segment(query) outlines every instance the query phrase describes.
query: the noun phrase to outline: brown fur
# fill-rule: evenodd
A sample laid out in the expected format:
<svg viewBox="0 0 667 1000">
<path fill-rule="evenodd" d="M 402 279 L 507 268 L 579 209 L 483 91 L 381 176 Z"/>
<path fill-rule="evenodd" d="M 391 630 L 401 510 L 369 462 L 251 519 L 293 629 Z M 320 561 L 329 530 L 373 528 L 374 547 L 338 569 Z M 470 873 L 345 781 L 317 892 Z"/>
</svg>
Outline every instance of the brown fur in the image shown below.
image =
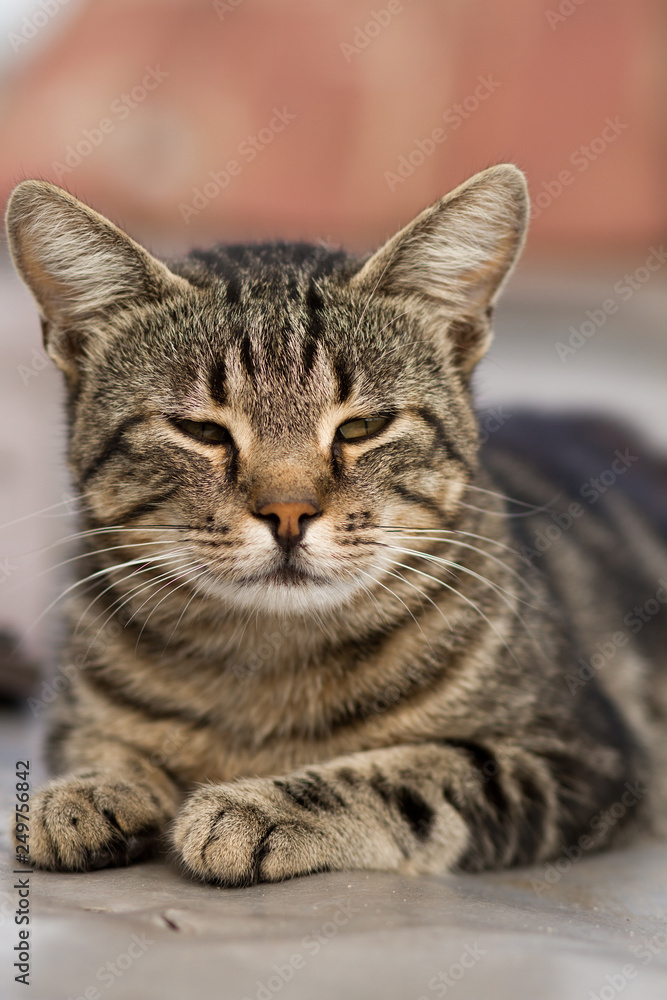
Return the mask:
<svg viewBox="0 0 667 1000">
<path fill-rule="evenodd" d="M 174 852 L 189 873 L 222 884 L 239 885 L 326 869 L 381 868 L 423 872 L 503 866 L 548 858 L 586 833 L 599 846 L 649 803 L 664 708 L 650 701 L 664 663 L 665 615 L 658 616 L 600 674 L 574 686 L 567 681 L 638 599 L 646 600 L 667 574 L 667 544 L 659 524 L 637 526 L 636 504 L 611 498 L 555 546 L 542 567 L 521 551 L 521 536 L 567 505 L 560 479 L 501 450 L 481 457 L 469 381 L 491 338 L 491 308 L 523 244 L 527 199 L 521 172 L 507 165 L 486 170 L 431 207 L 366 261 L 300 244 L 223 247 L 165 266 L 69 194 L 42 182 L 26 181 L 15 190 L 7 214 L 13 259 L 40 306 L 47 349 L 67 377 L 70 424 L 69 462 L 83 508 L 78 578 L 72 589 L 63 669 L 70 682 L 54 708 L 49 753 L 57 777 L 34 797 L 29 856 L 37 866 L 73 870 L 127 862 L 151 849 L 167 829 Z M 381 417 L 387 422 L 370 437 L 347 441 L 338 429 L 351 421 Z M 278 531 L 277 507 L 295 503 L 289 531 Z M 624 822 L 601 822 L 600 815 L 620 801 Z M 611 569 L 606 555 L 610 537 L 621 555 Z"/>
</svg>

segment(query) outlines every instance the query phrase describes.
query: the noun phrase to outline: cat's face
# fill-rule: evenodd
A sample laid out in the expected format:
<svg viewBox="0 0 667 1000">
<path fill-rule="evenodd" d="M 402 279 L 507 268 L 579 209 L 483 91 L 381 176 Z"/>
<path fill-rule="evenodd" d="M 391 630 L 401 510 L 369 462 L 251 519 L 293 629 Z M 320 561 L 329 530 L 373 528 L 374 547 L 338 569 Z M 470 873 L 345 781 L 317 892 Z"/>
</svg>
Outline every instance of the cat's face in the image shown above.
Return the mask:
<svg viewBox="0 0 667 1000">
<path fill-rule="evenodd" d="M 187 531 L 146 532 L 147 552 L 155 553 L 164 541 L 174 541 L 175 565 L 196 566 L 199 587 L 240 609 L 323 611 L 370 587 L 391 565 L 383 544 L 386 526 L 435 527 L 456 514 L 456 502 L 475 455 L 475 426 L 467 406 L 463 407 L 460 380 L 443 354 L 393 302 L 368 304 L 367 296 L 326 280 L 290 283 L 286 263 L 254 290 L 240 281 L 239 301 L 230 306 L 224 283 L 179 294 L 167 307 L 155 306 L 121 319 L 124 331 L 84 375 L 75 408 L 71 452 L 75 477 L 88 496 L 87 504 L 100 524 L 187 526 Z M 108 451 L 123 424 L 122 447 Z M 135 546 L 144 536 L 135 531 L 130 539 Z"/>
<path fill-rule="evenodd" d="M 40 303 L 48 349 L 68 378 L 71 420 L 70 464 L 93 525 L 111 528 L 106 540 L 124 546 L 119 562 L 145 559 L 153 572 L 239 612 L 335 615 L 356 599 L 371 600 L 401 571 L 389 528 L 401 527 L 417 549 L 420 529 L 452 526 L 476 459 L 477 435 L 467 387 L 467 376 L 489 340 L 489 307 L 518 251 L 523 233 L 525 194 L 520 173 L 503 166 L 484 173 L 423 214 L 365 264 L 324 248 L 283 245 L 219 250 L 166 268 L 100 217 L 50 185 L 29 181 L 19 187 L 10 206 L 8 226 L 16 263 Z"/>
</svg>

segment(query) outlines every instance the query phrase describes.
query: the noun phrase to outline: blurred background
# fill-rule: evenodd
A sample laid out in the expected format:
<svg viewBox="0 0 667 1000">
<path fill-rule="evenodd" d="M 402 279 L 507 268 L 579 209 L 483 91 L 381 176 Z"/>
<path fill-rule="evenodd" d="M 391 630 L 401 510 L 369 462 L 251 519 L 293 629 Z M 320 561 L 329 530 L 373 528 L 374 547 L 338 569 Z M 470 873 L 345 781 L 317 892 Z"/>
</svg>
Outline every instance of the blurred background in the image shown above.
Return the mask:
<svg viewBox="0 0 667 1000">
<path fill-rule="evenodd" d="M 0 198 L 4 203 L 17 181 L 38 176 L 60 184 L 110 217 L 158 254 L 168 255 L 216 241 L 284 236 L 370 249 L 467 176 L 495 162 L 514 161 L 527 173 L 534 220 L 525 255 L 498 312 L 496 344 L 477 374 L 477 395 L 485 435 L 525 407 L 605 411 L 639 427 L 653 448 L 667 450 L 667 262 L 666 131 L 667 85 L 667 3 L 657 0 L 336 0 L 3 0 L 0 10 Z M 54 643 L 49 613 L 36 622 L 56 595 L 61 572 L 46 569 L 68 556 L 64 545 L 46 548 L 74 530 L 73 504 L 62 462 L 63 439 L 59 379 L 43 355 L 37 313 L 2 251 L 0 266 L 2 309 L 0 385 L 0 631 L 23 637 L 24 656 L 43 661 Z"/>
</svg>

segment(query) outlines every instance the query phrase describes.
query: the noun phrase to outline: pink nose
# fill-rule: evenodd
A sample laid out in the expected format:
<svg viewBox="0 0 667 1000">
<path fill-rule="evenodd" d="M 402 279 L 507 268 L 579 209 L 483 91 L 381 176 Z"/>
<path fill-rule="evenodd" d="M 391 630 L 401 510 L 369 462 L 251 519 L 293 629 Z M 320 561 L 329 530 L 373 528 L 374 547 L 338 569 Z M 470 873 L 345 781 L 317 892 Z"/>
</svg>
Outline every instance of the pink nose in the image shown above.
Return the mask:
<svg viewBox="0 0 667 1000">
<path fill-rule="evenodd" d="M 305 501 L 295 501 L 293 502 L 275 502 L 267 504 L 259 510 L 259 514 L 264 517 L 269 517 L 273 516 L 278 518 L 277 535 L 284 539 L 299 537 L 303 529 L 300 523 L 302 517 L 312 517 L 318 514 L 319 510 L 313 503 Z"/>
</svg>

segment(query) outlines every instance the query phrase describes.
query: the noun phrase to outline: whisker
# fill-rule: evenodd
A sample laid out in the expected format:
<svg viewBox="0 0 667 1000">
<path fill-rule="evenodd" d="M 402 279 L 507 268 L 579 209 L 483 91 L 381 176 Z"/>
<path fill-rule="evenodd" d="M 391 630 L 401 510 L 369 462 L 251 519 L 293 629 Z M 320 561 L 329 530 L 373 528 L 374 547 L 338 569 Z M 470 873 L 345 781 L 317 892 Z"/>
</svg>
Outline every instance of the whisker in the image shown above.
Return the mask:
<svg viewBox="0 0 667 1000">
<path fill-rule="evenodd" d="M 197 590 L 193 586 L 193 593 L 183 608 L 179 617 L 162 651 L 162 654 L 166 653 L 168 647 L 170 643 L 177 631 L 185 614 L 195 598 L 199 596 Z"/>
<path fill-rule="evenodd" d="M 234 629 L 225 648 L 228 650 L 236 641 L 236 645 L 240 645 L 252 618 L 252 608 L 243 610 L 241 619 Z M 258 620 L 258 610 L 255 608 L 255 619 Z M 237 640 L 237 634 L 240 628 L 241 632 Z"/>
<path fill-rule="evenodd" d="M 141 532 L 145 528 L 133 528 L 121 526 L 113 526 L 101 528 L 91 529 L 70 534 L 38 548 L 30 550 L 24 553 L 26 555 L 33 555 L 47 552 L 59 545 L 77 541 L 82 539 L 89 538 L 99 534 L 109 533 L 132 532 Z M 173 539 L 169 540 L 157 540 L 147 540 L 145 544 L 173 544 Z M 153 527 L 147 526 L 146 530 L 158 530 L 157 526 Z"/>
<path fill-rule="evenodd" d="M 533 512 L 543 512 L 549 509 L 549 505 L 557 501 L 562 495 L 562 491 L 557 492 L 553 498 L 546 505 L 540 506 L 534 505 L 508 496 L 508 495 L 487 489 L 471 483 L 466 483 L 465 486 L 467 489 L 471 489 L 499 498 L 516 505 L 528 508 Z"/>
<path fill-rule="evenodd" d="M 376 595 L 372 591 L 367 584 L 362 581 L 357 581 L 363 591 L 375 604 L 378 612 L 386 624 L 391 625 L 391 620 L 387 615 L 385 610 L 380 603 Z M 356 576 L 355 572 L 349 569 L 345 570 L 351 578 L 355 578 Z"/>
<path fill-rule="evenodd" d="M 435 536 L 442 533 L 460 535 L 467 537 L 471 537 L 494 545 L 523 560 L 523 556 L 513 547 L 491 538 L 459 529 L 433 528 L 415 528 L 407 526 L 385 525 L 378 525 L 379 528 L 391 531 L 398 531 L 405 530 L 422 535 Z M 531 565 L 526 561 L 526 565 Z"/>
<path fill-rule="evenodd" d="M 135 645 L 135 655 L 138 650 L 139 641 L 150 619 L 160 605 L 169 597 L 184 586 L 191 584 L 192 580 L 186 577 L 178 586 L 168 591 L 162 599 L 151 609 L 140 630 Z M 157 596 L 163 589 L 168 588 L 173 581 L 168 580 L 155 594 L 149 596 L 132 615 L 126 624 L 130 623 L 149 600 Z M 198 564 L 197 560 L 195 562 L 181 568 L 181 573 L 188 573 L 191 569 L 195 569 Z M 200 571 L 203 568 L 199 566 Z"/>
<path fill-rule="evenodd" d="M 459 591 L 441 579 L 409 565 L 401 563 L 397 561 L 392 561 L 393 565 L 396 565 L 422 576 L 444 587 L 459 597 L 475 610 L 491 629 L 500 640 L 506 648 L 514 661 L 518 664 L 515 655 L 506 641 L 500 634 L 496 628 L 480 608 L 471 600 Z"/>
<path fill-rule="evenodd" d="M 386 546 L 393 551 L 418 557 L 428 559 L 446 567 L 451 576 L 456 577 L 454 570 L 462 571 L 474 577 L 492 588 L 500 591 L 504 590 L 500 586 L 495 584 L 479 574 L 456 562 L 439 557 L 431 554 L 392 545 Z M 512 593 L 510 596 L 515 597 Z M 504 593 L 509 593 L 505 590 Z"/>
<path fill-rule="evenodd" d="M 152 558 L 149 563 L 139 565 L 129 574 L 117 581 L 114 581 L 106 587 L 89 603 L 80 616 L 79 625 L 92 606 L 107 593 L 115 588 L 119 587 L 124 583 L 153 567 L 159 567 L 164 564 L 169 564 L 173 557 L 176 557 L 173 563 L 174 567 L 178 566 L 182 560 L 191 558 L 192 553 L 184 549 L 168 553 L 163 553 Z M 123 597 L 128 596 L 126 591 L 109 607 L 113 608 Z M 94 624 L 104 612 L 103 610 L 90 624 Z M 76 635 L 78 631 L 79 626 L 78 624 L 74 634 Z"/>
<path fill-rule="evenodd" d="M 375 583 L 382 587 L 398 601 L 401 603 L 413 620 L 421 632 L 425 640 L 426 637 L 421 626 L 411 610 L 405 602 L 392 590 L 374 577 L 366 571 L 359 568 L 355 570 L 370 578 Z M 388 574 L 392 576 L 397 574 Z"/>
<path fill-rule="evenodd" d="M 42 515 L 47 515 L 49 511 L 54 510 L 66 504 L 71 503 L 79 498 L 77 497 L 68 497 L 54 504 L 37 511 L 29 513 L 6 523 L 0 526 L 0 531 L 26 521 L 33 517 L 38 517 Z M 92 492 L 83 496 L 94 496 Z M 72 512 L 73 514 L 78 512 Z"/>
<path fill-rule="evenodd" d="M 149 582 L 132 589 L 129 594 L 123 594 L 121 598 L 122 604 L 117 601 L 112 604 L 110 608 L 104 609 L 109 612 L 106 618 L 89 644 L 85 654 L 86 659 L 90 650 L 106 627 L 108 623 L 124 606 L 141 593 L 153 586 L 163 582 L 164 580 L 174 576 L 175 568 L 171 568 L 168 572 L 160 575 Z M 93 621 L 90 625 L 94 625 L 105 612 L 101 612 Z M 188 563 L 186 566 L 176 568 L 179 570 L 188 568 Z M 125 624 L 126 627 L 135 615 L 133 615 Z M 195 561 L 190 565 L 196 565 Z"/>
<path fill-rule="evenodd" d="M 153 545 L 157 544 L 168 545 L 174 545 L 174 540 L 150 540 L 140 543 L 124 543 L 120 545 L 89 551 L 85 551 L 53 565 L 46 569 L 21 582 L 6 593 L 13 593 L 17 592 L 58 569 L 82 559 L 94 557 L 96 555 L 104 553 L 132 548 L 140 548 L 146 545 Z M 146 559 L 150 558 L 147 554 Z"/>
<path fill-rule="evenodd" d="M 425 591 L 413 584 L 402 574 L 393 572 L 385 569 L 384 572 L 400 580 L 413 589 L 420 595 L 420 597 L 428 601 L 439 613 L 452 633 L 454 631 L 452 626 L 448 619 L 442 610 Z M 392 564 L 396 565 L 393 561 Z"/>
<path fill-rule="evenodd" d="M 458 506 L 477 513 L 482 513 L 488 517 L 492 517 L 510 519 L 516 519 L 529 517 L 533 515 L 534 511 L 527 511 L 519 513 L 511 513 L 507 511 L 494 511 L 487 508 L 482 508 L 468 503 L 462 500 L 457 501 Z"/>
<path fill-rule="evenodd" d="M 415 556 L 434 562 L 452 569 L 454 569 L 472 576 L 495 591 L 513 612 L 516 612 L 516 608 L 508 601 L 507 596 L 532 608 L 533 606 L 529 605 L 515 594 L 509 591 L 473 570 L 456 562 L 442 558 L 430 553 L 423 553 L 416 550 L 407 549 L 396 546 L 387 546 L 392 550 Z"/>
<path fill-rule="evenodd" d="M 525 587 L 533 593 L 537 593 L 518 571 L 503 560 L 502 560 L 481 548 L 459 540 L 455 539 L 442 538 L 433 540 L 436 544 L 451 545 L 468 549 L 484 556 L 503 568 L 512 575 Z M 395 534 L 393 537 L 400 541 L 423 540 L 423 536 L 415 535 L 417 536 Z"/>
<path fill-rule="evenodd" d="M 107 573 L 126 568 L 132 565 L 138 565 L 149 561 L 151 557 L 141 557 L 126 562 L 101 569 L 71 584 L 54 599 L 40 614 L 26 630 L 26 633 L 30 633 L 51 609 L 62 599 L 75 589 Z"/>
<path fill-rule="evenodd" d="M 451 480 L 452 485 L 458 485 L 466 489 L 471 489 L 481 493 L 501 499 L 508 503 L 528 508 L 528 510 L 522 513 L 512 513 L 508 511 L 499 512 L 495 511 L 491 511 L 485 508 L 479 508 L 461 501 L 458 502 L 463 507 L 492 516 L 501 516 L 511 518 L 526 517 L 532 514 L 543 512 L 550 513 L 551 509 L 550 505 L 558 501 L 562 495 L 562 491 L 557 492 L 555 495 L 546 505 L 540 506 L 533 505 L 517 499 L 510 497 L 505 494 L 489 490 L 468 482 Z"/>
</svg>

